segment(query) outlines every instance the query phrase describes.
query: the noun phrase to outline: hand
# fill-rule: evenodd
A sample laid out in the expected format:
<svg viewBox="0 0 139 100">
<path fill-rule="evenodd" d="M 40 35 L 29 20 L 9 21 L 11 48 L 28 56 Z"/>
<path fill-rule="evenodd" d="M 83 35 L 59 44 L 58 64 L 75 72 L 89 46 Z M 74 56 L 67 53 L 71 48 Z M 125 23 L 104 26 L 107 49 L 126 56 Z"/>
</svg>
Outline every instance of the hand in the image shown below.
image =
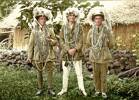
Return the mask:
<svg viewBox="0 0 139 100">
<path fill-rule="evenodd" d="M 50 38 L 47 38 L 48 42 L 53 42 L 54 40 Z"/>
<path fill-rule="evenodd" d="M 75 54 L 76 50 L 74 47 L 73 49 L 70 49 L 69 48 L 68 53 L 72 56 Z"/>
</svg>

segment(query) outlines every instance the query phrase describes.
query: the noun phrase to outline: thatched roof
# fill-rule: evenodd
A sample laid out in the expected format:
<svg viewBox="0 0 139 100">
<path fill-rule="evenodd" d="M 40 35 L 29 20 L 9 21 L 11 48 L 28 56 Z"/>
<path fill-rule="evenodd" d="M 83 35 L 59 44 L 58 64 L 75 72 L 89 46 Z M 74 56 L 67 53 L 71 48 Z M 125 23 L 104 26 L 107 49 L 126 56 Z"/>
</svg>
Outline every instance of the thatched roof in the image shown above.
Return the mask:
<svg viewBox="0 0 139 100">
<path fill-rule="evenodd" d="M 124 0 L 122 1 L 121 2 L 121 3 L 115 7 L 111 9 L 107 9 L 111 16 L 112 21 L 114 24 L 117 23 L 124 24 L 128 24 L 139 23 L 139 1 L 137 0 Z"/>
</svg>

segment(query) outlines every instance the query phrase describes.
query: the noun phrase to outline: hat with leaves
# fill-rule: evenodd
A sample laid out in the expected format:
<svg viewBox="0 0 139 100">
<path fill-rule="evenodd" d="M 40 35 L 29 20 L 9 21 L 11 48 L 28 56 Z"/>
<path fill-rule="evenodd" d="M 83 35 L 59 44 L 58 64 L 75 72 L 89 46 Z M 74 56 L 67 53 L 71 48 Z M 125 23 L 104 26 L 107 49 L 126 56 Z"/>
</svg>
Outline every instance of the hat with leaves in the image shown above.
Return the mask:
<svg viewBox="0 0 139 100">
<path fill-rule="evenodd" d="M 104 9 L 101 8 L 103 7 L 94 7 L 96 8 L 92 8 L 89 12 L 87 16 L 88 23 L 89 22 L 93 22 L 96 15 L 97 16 L 102 16 L 104 20 Z"/>
<path fill-rule="evenodd" d="M 76 22 L 79 22 L 80 21 L 80 17 L 81 19 L 84 15 L 85 14 L 78 9 L 79 8 L 74 7 L 70 7 L 66 9 L 63 13 L 63 21 L 67 23 L 68 22 L 67 17 L 71 14 L 75 15 L 76 19 Z"/>
<path fill-rule="evenodd" d="M 40 7 L 36 7 L 36 9 L 35 7 L 33 11 L 33 15 L 36 19 L 37 16 L 45 16 L 49 19 L 47 20 L 51 20 L 53 16 L 52 15 L 51 11 L 47 9 Z"/>
<path fill-rule="evenodd" d="M 92 25 L 94 25 L 94 20 L 95 16 L 102 16 L 104 20 L 103 22 L 111 31 L 112 29 L 112 25 L 111 21 L 112 23 L 111 18 L 109 14 L 105 9 L 104 7 L 97 7 L 99 6 L 92 8 L 89 12 L 87 16 L 86 22 Z"/>
<path fill-rule="evenodd" d="M 38 24 L 41 28 L 41 26 L 38 21 L 37 18 L 37 17 L 41 16 L 45 16 L 47 19 L 46 24 L 51 24 L 52 22 L 53 15 L 52 14 L 50 10 L 40 7 L 36 7 L 35 9 L 34 7 L 33 14 L 33 19 L 34 17 L 31 27 L 33 28 L 38 27 Z"/>
</svg>

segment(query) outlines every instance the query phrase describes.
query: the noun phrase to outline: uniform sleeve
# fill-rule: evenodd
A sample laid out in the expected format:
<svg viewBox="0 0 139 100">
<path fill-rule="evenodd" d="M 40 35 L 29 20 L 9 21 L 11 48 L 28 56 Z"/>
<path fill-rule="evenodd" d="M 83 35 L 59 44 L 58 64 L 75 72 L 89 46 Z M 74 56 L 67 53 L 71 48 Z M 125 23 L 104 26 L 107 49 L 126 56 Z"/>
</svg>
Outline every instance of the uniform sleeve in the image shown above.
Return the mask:
<svg viewBox="0 0 139 100">
<path fill-rule="evenodd" d="M 91 47 L 91 36 L 92 30 L 90 29 L 87 36 L 86 42 L 85 46 L 86 45 L 85 47 L 87 48 Z"/>
<path fill-rule="evenodd" d="M 76 48 L 77 51 L 80 51 L 82 49 L 83 45 L 83 28 L 81 26 L 80 31 L 79 35 L 80 33 L 80 35 L 78 43 L 77 43 L 75 48 Z"/>
<path fill-rule="evenodd" d="M 108 46 L 109 48 L 113 48 L 115 45 L 115 40 L 113 32 L 108 29 L 107 28 L 107 32 L 108 42 Z"/>
<path fill-rule="evenodd" d="M 60 38 L 60 45 L 63 50 L 64 52 L 65 50 L 65 52 L 69 50 L 69 46 L 65 44 L 64 37 L 64 26 L 62 26 L 62 27 L 59 34 Z"/>
<path fill-rule="evenodd" d="M 28 56 L 28 59 L 33 59 L 34 47 L 34 41 L 35 43 L 34 36 L 34 32 L 32 32 L 30 36 L 28 48 L 27 52 Z"/>
<path fill-rule="evenodd" d="M 56 35 L 55 34 L 53 28 L 51 28 L 49 32 L 50 32 L 50 37 L 52 40 L 50 43 L 51 46 L 55 46 L 57 43 Z"/>
</svg>

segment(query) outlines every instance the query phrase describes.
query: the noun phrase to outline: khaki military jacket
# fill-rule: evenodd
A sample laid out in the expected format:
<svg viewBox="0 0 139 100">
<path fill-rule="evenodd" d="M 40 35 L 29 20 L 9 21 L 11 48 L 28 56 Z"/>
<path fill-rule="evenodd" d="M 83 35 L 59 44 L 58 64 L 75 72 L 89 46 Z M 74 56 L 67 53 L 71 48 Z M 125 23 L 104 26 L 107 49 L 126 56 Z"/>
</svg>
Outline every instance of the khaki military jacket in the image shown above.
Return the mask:
<svg viewBox="0 0 139 100">
<path fill-rule="evenodd" d="M 81 60 L 82 58 L 82 54 L 83 38 L 83 32 L 82 28 L 80 24 L 75 24 L 71 30 L 70 26 L 67 24 L 65 25 L 63 25 L 61 29 L 60 36 L 60 45 L 62 49 L 61 53 L 62 59 L 63 60 Z M 68 50 L 72 48 L 76 48 L 76 52 L 74 56 L 72 57 L 68 54 Z"/>
<path fill-rule="evenodd" d="M 90 50 L 89 54 L 89 58 L 91 62 L 104 63 L 110 62 L 112 60 L 112 56 L 110 50 L 114 45 L 115 44 L 114 37 L 111 31 L 104 25 L 101 25 L 98 29 L 98 27 L 94 25 L 90 30 L 87 37 L 87 46 L 89 49 Z"/>
<path fill-rule="evenodd" d="M 39 29 L 41 28 L 37 28 L 33 30 L 32 31 L 30 37 L 28 48 L 28 58 L 35 61 L 40 62 L 46 62 L 55 60 L 55 56 L 53 48 L 53 46 L 55 46 L 57 42 L 56 39 L 53 29 L 48 27 L 44 27 L 46 28 L 43 30 Z M 47 38 L 52 39 L 52 41 L 51 42 L 47 40 Z"/>
</svg>

